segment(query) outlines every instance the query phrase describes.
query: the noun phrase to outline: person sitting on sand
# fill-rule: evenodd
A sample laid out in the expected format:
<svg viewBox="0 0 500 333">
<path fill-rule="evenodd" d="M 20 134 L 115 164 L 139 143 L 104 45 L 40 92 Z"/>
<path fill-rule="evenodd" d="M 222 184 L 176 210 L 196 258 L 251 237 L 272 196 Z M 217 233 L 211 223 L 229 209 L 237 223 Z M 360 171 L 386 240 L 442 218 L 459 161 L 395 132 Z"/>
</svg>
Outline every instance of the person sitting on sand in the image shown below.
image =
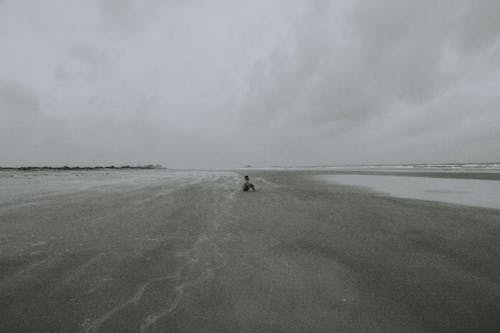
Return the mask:
<svg viewBox="0 0 500 333">
<path fill-rule="evenodd" d="M 245 180 L 245 182 L 243 186 L 243 191 L 249 191 L 251 188 L 253 192 L 254 190 L 255 192 L 255 188 L 253 184 L 249 182 L 249 176 L 244 176 Z"/>
</svg>

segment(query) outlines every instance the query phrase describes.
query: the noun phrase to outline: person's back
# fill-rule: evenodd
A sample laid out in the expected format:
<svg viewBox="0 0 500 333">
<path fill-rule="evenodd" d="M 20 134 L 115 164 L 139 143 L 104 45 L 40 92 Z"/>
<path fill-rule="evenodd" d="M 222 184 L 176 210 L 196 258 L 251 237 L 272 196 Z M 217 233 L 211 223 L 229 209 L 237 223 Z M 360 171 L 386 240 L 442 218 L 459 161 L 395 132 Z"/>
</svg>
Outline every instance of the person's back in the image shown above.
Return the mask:
<svg viewBox="0 0 500 333">
<path fill-rule="evenodd" d="M 255 188 L 254 186 L 249 180 L 249 176 L 245 176 L 244 179 L 245 177 L 245 182 L 243 186 L 243 191 L 245 191 L 245 192 L 250 190 L 251 188 L 253 192 L 254 190 L 255 192 Z"/>
</svg>

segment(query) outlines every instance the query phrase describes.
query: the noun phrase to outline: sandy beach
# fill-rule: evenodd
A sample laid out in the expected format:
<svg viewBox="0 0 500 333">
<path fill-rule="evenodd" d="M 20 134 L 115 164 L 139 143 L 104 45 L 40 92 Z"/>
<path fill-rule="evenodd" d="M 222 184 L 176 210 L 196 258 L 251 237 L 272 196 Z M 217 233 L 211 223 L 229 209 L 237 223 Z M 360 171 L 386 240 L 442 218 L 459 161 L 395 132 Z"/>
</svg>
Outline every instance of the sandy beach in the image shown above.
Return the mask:
<svg viewBox="0 0 500 333">
<path fill-rule="evenodd" d="M 353 186 L 317 183 L 312 176 L 329 171 L 176 171 L 155 170 L 149 171 L 15 173 L 3 174 L 0 180 L 0 332 L 452 332 L 499 332 L 500 326 L 500 210 L 386 196 Z M 243 172 L 248 173 L 259 190 L 254 193 L 241 191 Z M 498 179 L 498 175 L 489 174 L 485 179 Z"/>
</svg>

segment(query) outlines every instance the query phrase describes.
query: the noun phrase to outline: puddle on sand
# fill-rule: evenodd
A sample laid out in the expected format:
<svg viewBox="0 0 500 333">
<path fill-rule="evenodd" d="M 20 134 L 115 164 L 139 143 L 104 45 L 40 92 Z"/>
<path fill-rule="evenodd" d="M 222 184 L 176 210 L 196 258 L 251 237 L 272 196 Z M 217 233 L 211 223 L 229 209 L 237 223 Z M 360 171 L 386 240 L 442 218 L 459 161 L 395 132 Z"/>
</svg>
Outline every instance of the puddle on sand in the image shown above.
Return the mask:
<svg viewBox="0 0 500 333">
<path fill-rule="evenodd" d="M 364 175 L 318 175 L 316 179 L 328 183 L 334 183 L 355 186 L 367 187 L 379 192 L 387 193 L 392 196 L 405 198 L 436 201 L 473 206 L 500 209 L 500 181 L 488 180 L 466 179 L 437 178 L 423 177 Z"/>
</svg>

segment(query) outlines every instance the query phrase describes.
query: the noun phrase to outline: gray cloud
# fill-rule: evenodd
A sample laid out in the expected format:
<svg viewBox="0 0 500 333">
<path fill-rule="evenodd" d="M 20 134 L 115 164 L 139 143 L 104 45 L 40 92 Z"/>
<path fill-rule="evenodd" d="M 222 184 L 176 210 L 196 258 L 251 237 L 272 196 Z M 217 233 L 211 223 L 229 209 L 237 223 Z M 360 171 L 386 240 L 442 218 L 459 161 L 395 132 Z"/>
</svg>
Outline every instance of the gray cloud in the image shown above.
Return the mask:
<svg viewBox="0 0 500 333">
<path fill-rule="evenodd" d="M 500 87 L 500 4 L 494 0 L 468 1 L 289 1 L 279 0 L 234 3 L 230 1 L 137 1 L 94 0 L 85 2 L 54 1 L 49 3 L 0 1 L 0 48 L 0 110 L 1 120 L 0 164 L 70 164 L 157 163 L 179 167 L 215 167 L 277 164 L 382 163 L 482 160 L 499 160 L 500 121 L 498 92 Z"/>
<path fill-rule="evenodd" d="M 332 2 L 329 6 L 313 7 L 295 25 L 292 57 L 284 57 L 278 62 L 273 54 L 264 61 L 269 68 L 278 69 L 273 77 L 250 83 L 260 89 L 249 96 L 250 104 L 262 95 L 262 102 L 276 112 L 299 114 L 293 121 L 310 121 L 318 129 L 325 125 L 332 138 L 348 146 L 366 137 L 365 143 L 379 153 L 376 161 L 418 160 L 461 160 L 458 154 L 446 154 L 446 150 L 459 143 L 460 133 L 438 154 L 425 147 L 412 158 L 398 151 L 387 155 L 377 144 L 406 147 L 396 142 L 405 142 L 417 135 L 424 144 L 426 135 L 432 135 L 437 127 L 441 138 L 456 131 L 454 127 L 466 117 L 478 118 L 477 112 L 488 114 L 485 118 L 498 126 L 498 117 L 495 112 L 496 96 L 493 90 L 482 92 L 480 98 L 474 97 L 487 82 L 498 87 L 499 68 L 492 58 L 484 56 L 494 49 L 498 50 L 498 37 L 500 30 L 491 18 L 486 25 L 478 21 L 493 16 L 489 13 L 498 11 L 498 3 L 486 2 L 477 7 L 468 3 L 433 2 L 375 1 L 361 3 L 341 9 L 343 16 L 335 15 L 339 9 Z M 346 152 L 341 160 L 371 161 L 366 155 Z M 484 32 L 475 44 L 463 47 L 467 34 L 477 34 L 479 29 Z M 377 123 L 382 119 L 387 135 L 372 132 L 368 123 Z M 489 77 L 474 78 L 471 84 L 465 82 L 483 70 Z M 481 125 L 477 121 L 475 130 L 479 134 Z M 318 140 L 319 145 L 331 140 Z M 469 29 L 464 31 L 464 20 Z M 335 23 L 330 23 L 335 18 L 340 19 Z M 473 86 L 475 91 L 466 91 Z M 268 84 L 277 90 L 269 89 Z"/>
<path fill-rule="evenodd" d="M 0 83 L 0 105 L 2 105 L 1 112 L 5 114 L 22 116 L 24 114 L 30 114 L 38 112 L 40 107 L 38 98 L 33 88 L 14 81 L 5 81 Z"/>
</svg>

